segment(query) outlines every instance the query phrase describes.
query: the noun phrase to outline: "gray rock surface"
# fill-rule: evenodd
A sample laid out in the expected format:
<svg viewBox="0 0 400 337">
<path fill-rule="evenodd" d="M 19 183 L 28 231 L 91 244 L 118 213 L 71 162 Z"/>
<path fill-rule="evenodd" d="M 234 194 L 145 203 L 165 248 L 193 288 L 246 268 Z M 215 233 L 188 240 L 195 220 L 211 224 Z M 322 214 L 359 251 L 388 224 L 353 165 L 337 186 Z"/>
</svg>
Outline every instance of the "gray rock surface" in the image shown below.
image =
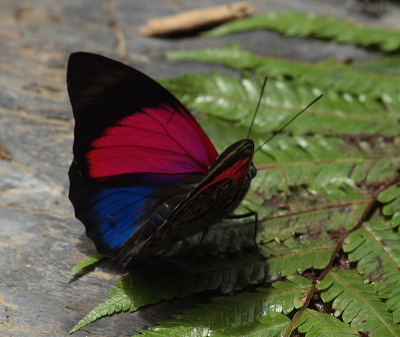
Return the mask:
<svg viewBox="0 0 400 337">
<path fill-rule="evenodd" d="M 73 210 L 67 198 L 68 183 L 67 172 L 72 157 L 73 123 L 65 82 L 66 66 L 69 53 L 81 50 L 95 52 L 126 61 L 151 76 L 173 76 L 188 72 L 208 72 L 219 67 L 196 63 L 167 61 L 163 56 L 164 51 L 219 46 L 231 40 L 254 52 L 264 55 L 315 61 L 331 57 L 341 60 L 347 58 L 372 58 L 380 55 L 353 46 L 337 45 L 331 42 L 309 39 L 287 38 L 272 32 L 260 31 L 213 39 L 190 37 L 171 39 L 140 37 L 137 29 L 151 18 L 177 13 L 182 10 L 232 2 L 223 0 L 214 1 L 174 0 L 167 1 L 93 0 L 79 1 L 53 0 L 0 0 L 0 257 L 0 337 L 68 336 L 68 331 L 110 292 L 121 273 L 112 263 L 107 263 L 81 278 L 69 283 L 66 277 L 70 269 L 95 249 L 84 233 L 84 227 L 73 217 Z M 200 293 L 184 300 L 179 299 L 144 308 L 133 314 L 126 313 L 98 321 L 77 332 L 74 336 L 129 336 L 137 333 L 139 328 L 144 328 L 196 304 L 203 297 Z M 257 1 L 261 12 L 291 9 L 336 15 L 375 25 L 394 26 L 400 22 L 398 9 L 390 9 L 381 19 L 375 19 L 354 11 L 349 6 L 349 1 L 287 0 Z"/>
</svg>

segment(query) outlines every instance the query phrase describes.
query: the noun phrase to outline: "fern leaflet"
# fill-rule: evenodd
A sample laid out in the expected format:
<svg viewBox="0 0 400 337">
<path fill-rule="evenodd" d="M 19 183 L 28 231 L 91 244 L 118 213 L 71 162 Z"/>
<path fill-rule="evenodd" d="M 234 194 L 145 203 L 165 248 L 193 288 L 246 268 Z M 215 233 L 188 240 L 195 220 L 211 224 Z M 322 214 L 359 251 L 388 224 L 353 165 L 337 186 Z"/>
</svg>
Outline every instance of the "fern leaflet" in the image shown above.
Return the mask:
<svg viewBox="0 0 400 337">
<path fill-rule="evenodd" d="M 68 275 L 68 278 L 70 278 L 75 274 L 81 271 L 85 268 L 89 266 L 93 265 L 103 259 L 104 257 L 105 256 L 100 253 L 96 252 L 92 254 L 91 254 L 78 264 L 74 266 L 71 270 Z"/>
<path fill-rule="evenodd" d="M 297 320 L 296 324 L 298 331 L 302 333 L 306 333 L 305 337 L 344 337 L 359 336 L 356 330 L 345 323 L 339 320 L 328 314 L 323 313 L 319 312 L 309 309 L 307 309 L 302 313 L 301 317 Z"/>
</svg>

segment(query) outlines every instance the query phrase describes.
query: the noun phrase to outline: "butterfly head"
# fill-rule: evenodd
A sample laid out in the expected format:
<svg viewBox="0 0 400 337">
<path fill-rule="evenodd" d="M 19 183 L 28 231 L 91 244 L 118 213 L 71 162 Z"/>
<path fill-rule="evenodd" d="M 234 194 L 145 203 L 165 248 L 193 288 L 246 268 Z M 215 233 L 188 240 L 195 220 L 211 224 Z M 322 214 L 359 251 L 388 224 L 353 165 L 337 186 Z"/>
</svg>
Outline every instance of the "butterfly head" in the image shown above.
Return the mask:
<svg viewBox="0 0 400 337">
<path fill-rule="evenodd" d="M 255 163 L 252 163 L 249 169 L 248 174 L 248 179 L 250 180 L 256 177 L 257 173 L 257 170 L 254 164 Z"/>
</svg>

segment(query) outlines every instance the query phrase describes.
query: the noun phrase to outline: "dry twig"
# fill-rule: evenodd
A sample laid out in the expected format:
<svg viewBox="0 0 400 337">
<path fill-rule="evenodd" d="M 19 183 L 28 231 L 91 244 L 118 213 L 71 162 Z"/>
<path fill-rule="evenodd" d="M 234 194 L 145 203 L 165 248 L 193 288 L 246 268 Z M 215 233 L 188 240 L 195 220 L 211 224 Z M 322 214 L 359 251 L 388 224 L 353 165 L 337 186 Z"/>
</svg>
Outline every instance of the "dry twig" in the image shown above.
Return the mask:
<svg viewBox="0 0 400 337">
<path fill-rule="evenodd" d="M 139 31 L 141 35 L 148 36 L 160 36 L 171 35 L 179 33 L 193 31 L 217 25 L 218 24 L 250 15 L 253 11 L 253 7 L 249 4 L 244 2 L 239 2 L 217 7 L 193 10 L 182 12 L 179 14 L 172 16 L 160 18 L 156 18 L 149 20 L 145 26 L 140 27 Z"/>
</svg>

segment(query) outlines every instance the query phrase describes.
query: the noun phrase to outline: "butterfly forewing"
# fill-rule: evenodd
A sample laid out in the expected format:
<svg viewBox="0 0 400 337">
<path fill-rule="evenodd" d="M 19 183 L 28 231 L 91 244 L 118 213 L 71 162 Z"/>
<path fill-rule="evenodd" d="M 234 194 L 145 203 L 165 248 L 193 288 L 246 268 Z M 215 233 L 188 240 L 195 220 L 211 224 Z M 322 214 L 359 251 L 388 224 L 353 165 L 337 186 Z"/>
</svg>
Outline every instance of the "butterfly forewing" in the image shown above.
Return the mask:
<svg viewBox="0 0 400 337">
<path fill-rule="evenodd" d="M 159 84 L 140 72 L 123 64 L 98 55 L 86 53 L 76 53 L 71 55 L 68 66 L 67 79 L 68 90 L 75 119 L 74 158 L 82 175 L 87 180 L 129 182 L 132 177 L 128 175 L 141 173 L 145 174 L 152 173 L 163 175 L 191 174 L 195 172 L 204 173 L 217 157 L 217 152 L 208 137 L 188 111 L 177 99 Z"/>
<path fill-rule="evenodd" d="M 74 207 L 76 216 L 85 225 L 87 234 L 94 242 L 98 251 L 117 260 L 121 265 L 125 265 L 136 257 L 149 255 L 180 240 L 203 230 L 232 212 L 242 199 L 250 184 L 249 170 L 252 165 L 254 146 L 251 140 L 243 140 L 232 145 L 219 158 L 211 141 L 187 109 L 170 93 L 156 82 L 135 69 L 102 56 L 88 53 L 75 53 L 70 56 L 67 75 L 68 90 L 75 119 L 74 142 L 73 148 L 74 160 L 69 171 L 70 183 L 69 197 Z"/>
</svg>

